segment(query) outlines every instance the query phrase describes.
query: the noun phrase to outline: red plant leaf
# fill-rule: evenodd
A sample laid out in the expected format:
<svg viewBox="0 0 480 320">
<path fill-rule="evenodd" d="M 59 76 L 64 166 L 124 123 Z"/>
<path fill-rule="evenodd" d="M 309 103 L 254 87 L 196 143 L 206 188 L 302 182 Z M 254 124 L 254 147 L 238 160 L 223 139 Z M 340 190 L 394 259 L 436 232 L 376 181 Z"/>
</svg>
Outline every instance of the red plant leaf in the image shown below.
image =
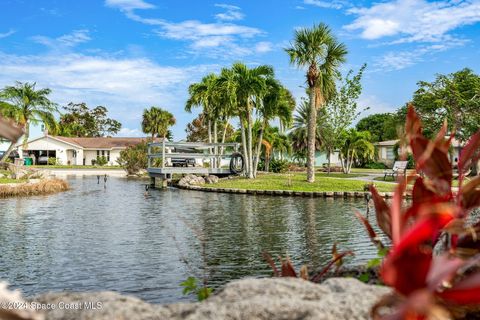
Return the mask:
<svg viewBox="0 0 480 320">
<path fill-rule="evenodd" d="M 399 181 L 396 187 L 392 201 L 391 210 L 391 220 L 392 238 L 394 245 L 398 243 L 402 234 L 404 225 L 402 223 L 402 207 L 403 195 L 405 191 L 406 185 L 407 183 L 405 177 L 402 177 Z"/>
<path fill-rule="evenodd" d="M 413 155 L 415 159 L 417 172 L 423 172 L 428 177 L 434 181 L 438 193 L 446 193 L 450 191 L 452 176 L 453 178 L 452 166 L 448 157 L 448 153 L 442 151 L 436 147 L 433 147 L 431 153 L 427 150 L 429 147 L 434 146 L 434 143 L 423 137 L 418 137 L 411 140 L 410 146 L 411 146 Z"/>
<path fill-rule="evenodd" d="M 419 135 L 422 135 L 422 126 L 421 121 L 416 112 L 412 104 L 409 104 L 408 107 L 405 130 L 408 137 L 410 139 L 414 138 Z"/>
<path fill-rule="evenodd" d="M 321 280 L 321 279 L 337 261 L 342 259 L 346 256 L 349 255 L 353 255 L 355 254 L 351 251 L 347 251 L 340 254 L 334 259 L 333 259 L 320 271 L 311 278 L 310 281 L 317 283 Z"/>
<path fill-rule="evenodd" d="M 476 304 L 480 303 L 480 274 L 478 272 L 474 274 L 465 278 L 454 285 L 453 288 L 437 293 L 439 297 L 451 303 L 456 304 Z"/>
<path fill-rule="evenodd" d="M 473 209 L 480 206 L 480 189 L 478 189 L 480 186 L 480 176 L 478 176 L 462 187 L 458 195 L 462 207 L 466 211 Z"/>
<path fill-rule="evenodd" d="M 402 294 L 407 295 L 417 290 L 426 286 L 426 279 L 430 268 L 432 257 L 432 245 L 439 232 L 453 217 L 448 213 L 439 213 L 419 220 L 404 234 L 400 242 L 394 245 L 393 249 L 384 261 L 381 272 L 381 276 L 385 283 L 393 287 Z"/>
<path fill-rule="evenodd" d="M 448 254 L 443 254 L 434 258 L 427 278 L 428 287 L 433 291 L 437 290 L 442 284 L 451 282 L 459 268 L 465 265 L 466 261 Z"/>
<path fill-rule="evenodd" d="M 275 277 L 279 277 L 280 275 L 280 274 L 276 266 L 274 261 L 271 256 L 271 255 L 264 251 L 263 254 L 263 256 L 267 263 L 269 264 L 273 271 Z"/>
<path fill-rule="evenodd" d="M 281 259 L 282 263 L 281 270 L 281 277 L 293 277 L 297 278 L 297 275 L 295 270 L 289 258 L 287 256 L 285 260 Z"/>
<path fill-rule="evenodd" d="M 374 204 L 375 208 L 377 223 L 383 232 L 391 239 L 392 237 L 391 217 L 390 213 L 390 209 L 382 196 L 380 196 L 378 192 L 374 186 L 370 184 L 370 190 Z"/>
<path fill-rule="evenodd" d="M 361 214 L 357 211 L 356 210 L 355 214 L 358 219 L 362 222 L 365 227 L 372 242 L 378 249 L 383 249 L 384 247 L 383 243 L 380 241 L 376 233 L 367 219 Z"/>
<path fill-rule="evenodd" d="M 480 150 L 480 130 L 472 136 L 466 144 L 462 150 L 459 158 L 458 165 L 459 174 L 463 177 L 463 175 L 467 171 L 471 164 L 476 162 L 480 156 L 479 148 Z"/>
</svg>

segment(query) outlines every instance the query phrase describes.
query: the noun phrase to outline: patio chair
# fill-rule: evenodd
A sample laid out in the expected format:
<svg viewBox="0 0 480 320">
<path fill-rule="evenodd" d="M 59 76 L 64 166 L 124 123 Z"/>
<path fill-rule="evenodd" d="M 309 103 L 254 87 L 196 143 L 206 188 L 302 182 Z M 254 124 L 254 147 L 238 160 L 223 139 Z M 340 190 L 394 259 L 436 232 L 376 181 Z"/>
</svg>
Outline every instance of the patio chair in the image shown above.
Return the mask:
<svg viewBox="0 0 480 320">
<path fill-rule="evenodd" d="M 385 181 L 387 176 L 391 176 L 394 180 L 397 178 L 398 178 L 399 174 L 406 175 L 406 172 L 408 161 L 395 161 L 393 166 L 392 169 L 388 169 L 384 170 L 384 179 Z"/>
</svg>

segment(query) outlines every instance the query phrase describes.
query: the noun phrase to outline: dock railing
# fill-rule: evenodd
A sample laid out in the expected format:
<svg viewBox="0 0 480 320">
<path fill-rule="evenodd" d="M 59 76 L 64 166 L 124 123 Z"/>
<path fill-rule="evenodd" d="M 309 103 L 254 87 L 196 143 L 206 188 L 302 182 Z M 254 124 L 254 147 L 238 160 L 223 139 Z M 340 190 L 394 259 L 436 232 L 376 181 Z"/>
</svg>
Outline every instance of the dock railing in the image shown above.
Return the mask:
<svg viewBox="0 0 480 320">
<path fill-rule="evenodd" d="M 165 141 L 161 142 L 153 142 L 148 144 L 148 168 L 152 168 L 152 160 L 156 158 L 162 158 L 161 168 L 166 168 L 173 158 L 212 160 L 211 163 L 216 163 L 217 167 L 221 167 L 221 159 L 226 158 L 230 158 L 232 154 L 225 152 L 220 152 L 217 150 L 227 151 L 227 148 L 233 148 L 233 152 L 238 152 L 240 144 L 238 143 L 212 143 L 190 142 L 170 142 Z M 204 152 L 175 152 L 177 149 L 184 150 L 191 149 Z M 158 148 L 161 148 L 161 152 L 158 152 Z M 202 162 L 202 168 L 203 166 L 203 160 Z"/>
</svg>

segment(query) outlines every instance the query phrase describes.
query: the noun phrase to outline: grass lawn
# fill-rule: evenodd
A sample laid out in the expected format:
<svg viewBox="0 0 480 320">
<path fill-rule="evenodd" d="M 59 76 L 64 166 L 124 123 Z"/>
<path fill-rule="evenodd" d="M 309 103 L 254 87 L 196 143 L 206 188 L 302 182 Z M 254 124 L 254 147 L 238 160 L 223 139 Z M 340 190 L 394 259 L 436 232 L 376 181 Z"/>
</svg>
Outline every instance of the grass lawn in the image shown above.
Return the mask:
<svg viewBox="0 0 480 320">
<path fill-rule="evenodd" d="M 100 166 L 84 165 L 86 166 L 80 165 L 34 165 L 30 167 L 36 168 L 47 169 L 92 169 L 111 170 L 115 170 L 124 169 L 120 166 Z"/>
<path fill-rule="evenodd" d="M 330 174 L 322 172 L 317 172 L 316 175 L 316 177 L 321 177 L 340 178 L 348 178 L 365 177 L 366 175 L 367 174 L 359 173 L 353 173 L 349 174 L 339 173 L 330 173 Z M 306 173 L 302 173 L 303 174 L 306 178 Z"/>
<path fill-rule="evenodd" d="M 264 190 L 314 191 L 319 192 L 331 191 L 335 192 L 350 191 L 363 191 L 364 186 L 367 182 L 363 181 L 332 178 L 317 174 L 315 182 L 311 183 L 306 182 L 306 177 L 305 173 L 292 173 L 289 180 L 289 174 L 259 174 L 256 179 L 237 178 L 228 180 L 221 180 L 219 183 L 211 185 L 203 185 L 206 187 L 239 189 Z M 395 184 L 376 183 L 378 190 L 382 192 L 388 192 L 393 191 Z"/>
</svg>

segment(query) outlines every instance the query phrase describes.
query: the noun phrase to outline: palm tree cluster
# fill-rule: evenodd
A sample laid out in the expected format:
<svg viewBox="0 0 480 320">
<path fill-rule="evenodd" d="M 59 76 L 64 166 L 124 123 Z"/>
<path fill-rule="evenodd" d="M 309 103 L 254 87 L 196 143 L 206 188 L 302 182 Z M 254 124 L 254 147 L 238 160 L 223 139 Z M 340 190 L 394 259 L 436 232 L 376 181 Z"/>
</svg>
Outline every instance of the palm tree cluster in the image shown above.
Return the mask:
<svg viewBox="0 0 480 320">
<path fill-rule="evenodd" d="M 223 123 L 224 130 L 221 136 L 221 143 L 225 142 L 226 129 L 230 120 L 235 117 L 239 119 L 241 140 L 245 159 L 246 176 L 250 178 L 256 177 L 259 160 L 261 155 L 265 132 L 271 121 L 278 119 L 282 125 L 289 125 L 292 120 L 292 113 L 295 107 L 295 101 L 291 93 L 276 79 L 272 67 L 265 65 L 250 68 L 242 63 L 238 62 L 233 64 L 231 68 L 223 68 L 219 74 L 209 74 L 200 81 L 189 86 L 189 98 L 186 104 L 185 110 L 191 112 L 193 107 L 201 107 L 208 127 L 208 143 L 217 143 L 219 138 L 217 130 L 219 123 Z M 254 130 L 255 118 L 259 123 Z M 217 161 L 213 165 L 217 167 L 221 164 Z M 214 154 L 218 154 L 218 150 L 214 150 Z M 224 150 L 220 150 L 221 155 Z"/>
<path fill-rule="evenodd" d="M 30 135 L 29 128 L 30 124 L 38 124 L 42 121 L 47 129 L 55 131 L 58 126 L 53 113 L 57 112 L 57 105 L 48 98 L 51 92 L 48 88 L 36 90 L 36 83 L 26 83 L 16 82 L 14 86 L 7 86 L 0 91 L 0 116 L 13 120 L 18 125 L 22 127 L 24 131 L 23 145 L 25 149 Z M 12 141 L 8 149 L 0 160 L 1 163 L 7 159 L 14 148 L 16 141 Z"/>
<path fill-rule="evenodd" d="M 175 125 L 176 121 L 175 117 L 169 112 L 157 107 L 153 106 L 149 109 L 145 109 L 143 113 L 141 127 L 142 125 L 142 131 L 147 134 L 150 134 L 152 139 L 161 137 L 162 138 L 171 140 L 173 136 L 171 131 L 168 129 L 172 126 Z"/>
</svg>

